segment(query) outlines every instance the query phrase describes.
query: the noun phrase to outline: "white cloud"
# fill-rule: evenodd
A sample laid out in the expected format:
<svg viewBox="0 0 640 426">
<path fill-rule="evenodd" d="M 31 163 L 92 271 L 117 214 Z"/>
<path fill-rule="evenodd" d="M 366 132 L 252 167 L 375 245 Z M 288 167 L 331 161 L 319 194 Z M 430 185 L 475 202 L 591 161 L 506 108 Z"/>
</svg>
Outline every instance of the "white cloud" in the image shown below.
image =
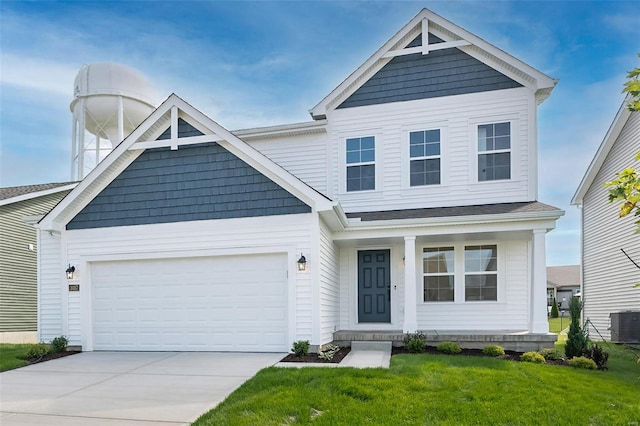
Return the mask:
<svg viewBox="0 0 640 426">
<path fill-rule="evenodd" d="M 2 56 L 2 71 L 0 75 L 0 83 L 3 85 L 9 85 L 45 93 L 45 94 L 70 98 L 73 92 L 73 82 L 78 70 L 77 66 L 66 63 L 56 62 L 31 56 L 21 56 L 5 52 Z"/>
</svg>

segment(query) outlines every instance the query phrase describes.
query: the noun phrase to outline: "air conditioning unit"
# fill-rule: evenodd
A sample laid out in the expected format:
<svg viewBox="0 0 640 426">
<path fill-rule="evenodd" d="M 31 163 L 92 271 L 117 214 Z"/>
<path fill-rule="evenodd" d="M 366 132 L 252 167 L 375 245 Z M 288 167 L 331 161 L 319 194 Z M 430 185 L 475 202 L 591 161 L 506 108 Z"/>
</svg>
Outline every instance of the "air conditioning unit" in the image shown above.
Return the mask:
<svg viewBox="0 0 640 426">
<path fill-rule="evenodd" d="M 640 311 L 626 311 L 624 312 L 610 313 L 610 319 L 611 325 L 610 329 L 611 333 L 611 341 L 615 343 L 640 343 Z"/>
</svg>

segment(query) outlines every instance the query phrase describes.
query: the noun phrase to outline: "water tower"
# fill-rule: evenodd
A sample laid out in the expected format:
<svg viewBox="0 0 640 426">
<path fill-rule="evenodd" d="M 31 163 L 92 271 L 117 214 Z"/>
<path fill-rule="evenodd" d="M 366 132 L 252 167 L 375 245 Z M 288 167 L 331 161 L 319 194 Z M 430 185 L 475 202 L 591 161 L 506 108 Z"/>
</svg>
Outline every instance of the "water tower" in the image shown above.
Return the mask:
<svg viewBox="0 0 640 426">
<path fill-rule="evenodd" d="M 97 63 L 82 66 L 74 80 L 74 98 L 69 107 L 73 113 L 72 136 L 72 159 L 71 180 L 81 180 L 87 174 L 118 144 L 138 126 L 155 108 L 155 92 L 144 77 L 134 70 L 120 64 L 112 63 Z"/>
</svg>

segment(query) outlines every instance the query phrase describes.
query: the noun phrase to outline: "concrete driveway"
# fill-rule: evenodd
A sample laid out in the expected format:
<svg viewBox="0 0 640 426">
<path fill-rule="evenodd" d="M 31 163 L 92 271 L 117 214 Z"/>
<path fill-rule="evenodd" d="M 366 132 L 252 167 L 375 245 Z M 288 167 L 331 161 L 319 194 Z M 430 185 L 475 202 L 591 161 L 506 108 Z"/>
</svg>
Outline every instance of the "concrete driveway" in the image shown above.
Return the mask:
<svg viewBox="0 0 640 426">
<path fill-rule="evenodd" d="M 159 424 L 167 426 L 188 424 L 213 407 L 262 368 L 273 365 L 286 354 L 186 352 L 87 352 L 5 372 L 0 374 L 0 422 L 1 426 L 18 425 L 133 425 L 140 426 Z"/>
</svg>

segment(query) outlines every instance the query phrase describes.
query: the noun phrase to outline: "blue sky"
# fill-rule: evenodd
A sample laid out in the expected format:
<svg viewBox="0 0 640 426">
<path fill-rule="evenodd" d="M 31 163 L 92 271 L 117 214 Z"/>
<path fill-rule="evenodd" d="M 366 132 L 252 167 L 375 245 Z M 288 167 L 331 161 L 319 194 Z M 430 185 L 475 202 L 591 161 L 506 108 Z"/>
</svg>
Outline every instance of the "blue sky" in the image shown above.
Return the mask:
<svg viewBox="0 0 640 426">
<path fill-rule="evenodd" d="M 82 64 L 109 61 L 122 63 L 142 72 L 156 88 L 159 101 L 174 92 L 228 129 L 309 121 L 308 111 L 425 6 L 561 82 L 539 110 L 539 200 L 565 209 L 567 213 L 547 237 L 548 265 L 579 263 L 579 211 L 568 203 L 623 99 L 621 91 L 627 71 L 640 65 L 636 54 L 640 49 L 640 10 L 635 2 L 541 2 L 512 1 L 486 2 L 429 1 L 423 2 L 190 2 L 186 1 L 88 2 L 20 2 L 3 0 L 0 5 L 0 187 L 70 180 L 71 116 L 69 109 L 75 75 Z"/>
</svg>

